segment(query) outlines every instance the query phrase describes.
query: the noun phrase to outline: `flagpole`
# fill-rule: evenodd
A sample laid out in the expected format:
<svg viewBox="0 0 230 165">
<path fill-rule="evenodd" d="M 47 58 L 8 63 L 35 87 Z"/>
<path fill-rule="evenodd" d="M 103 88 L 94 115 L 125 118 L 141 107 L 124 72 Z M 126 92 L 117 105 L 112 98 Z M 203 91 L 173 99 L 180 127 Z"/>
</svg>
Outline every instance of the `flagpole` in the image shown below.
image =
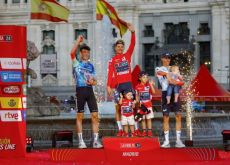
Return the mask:
<svg viewBox="0 0 230 165">
<path fill-rule="evenodd" d="M 28 30 L 30 26 L 31 20 L 31 0 L 28 0 L 27 11 L 28 9 L 28 19 L 26 23 L 27 28 L 26 32 L 27 30 L 27 37 L 29 34 L 29 30 Z M 27 77 L 28 79 L 27 78 L 28 83 L 27 81 L 27 87 L 30 88 L 31 86 L 31 77 L 29 74 Z M 28 40 L 28 37 L 27 38 Z"/>
<path fill-rule="evenodd" d="M 96 31 L 96 1 L 97 0 L 93 1 L 93 22 L 92 20 L 93 24 L 92 22 L 93 28 L 93 40 L 94 38 L 93 43 L 94 55 L 92 55 L 96 57 L 96 35 L 95 37 Z"/>
</svg>

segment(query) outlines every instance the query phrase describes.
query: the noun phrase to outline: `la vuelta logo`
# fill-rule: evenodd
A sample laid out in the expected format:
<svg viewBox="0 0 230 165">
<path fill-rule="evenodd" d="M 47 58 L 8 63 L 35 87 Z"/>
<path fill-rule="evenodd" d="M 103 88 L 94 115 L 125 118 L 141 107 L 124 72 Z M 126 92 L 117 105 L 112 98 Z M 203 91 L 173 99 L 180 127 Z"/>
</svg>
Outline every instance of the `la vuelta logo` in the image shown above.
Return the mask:
<svg viewBox="0 0 230 165">
<path fill-rule="evenodd" d="M 10 35 L 0 35 L 0 42 L 11 42 L 12 40 L 12 36 Z"/>
</svg>

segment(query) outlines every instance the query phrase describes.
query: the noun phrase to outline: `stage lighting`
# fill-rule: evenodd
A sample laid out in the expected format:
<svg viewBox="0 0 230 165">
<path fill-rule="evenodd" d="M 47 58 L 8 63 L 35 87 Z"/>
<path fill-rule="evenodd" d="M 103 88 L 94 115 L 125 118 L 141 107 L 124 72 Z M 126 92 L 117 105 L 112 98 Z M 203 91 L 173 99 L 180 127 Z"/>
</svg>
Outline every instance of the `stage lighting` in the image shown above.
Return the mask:
<svg viewBox="0 0 230 165">
<path fill-rule="evenodd" d="M 31 152 L 33 149 L 33 141 L 32 137 L 26 137 L 26 152 Z"/>
</svg>

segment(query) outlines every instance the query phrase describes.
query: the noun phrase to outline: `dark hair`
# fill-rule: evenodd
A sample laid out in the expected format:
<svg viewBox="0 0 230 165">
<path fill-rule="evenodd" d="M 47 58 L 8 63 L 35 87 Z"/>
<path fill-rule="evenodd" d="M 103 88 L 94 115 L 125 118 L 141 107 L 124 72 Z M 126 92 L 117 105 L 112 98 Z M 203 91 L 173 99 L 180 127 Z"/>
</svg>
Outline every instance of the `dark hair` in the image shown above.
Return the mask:
<svg viewBox="0 0 230 165">
<path fill-rule="evenodd" d="M 167 58 L 171 59 L 171 54 L 167 53 L 163 53 L 161 56 L 161 58 Z"/>
<path fill-rule="evenodd" d="M 141 71 L 139 74 L 139 78 L 143 77 L 141 76 L 147 75 L 148 77 L 148 73 L 144 71 Z"/>
<path fill-rule="evenodd" d="M 149 76 L 148 75 L 148 73 L 144 71 L 142 71 L 139 73 L 138 82 L 141 82 L 140 78 L 144 76 L 145 75 Z"/>
<path fill-rule="evenodd" d="M 82 51 L 84 49 L 90 51 L 90 47 L 88 45 L 84 44 L 80 46 L 80 51 Z"/>
<path fill-rule="evenodd" d="M 115 46 L 119 45 L 117 44 L 123 44 L 121 45 L 125 46 L 125 42 L 122 40 L 120 39 L 116 41 Z"/>
<path fill-rule="evenodd" d="M 122 92 L 123 94 L 124 95 L 125 95 L 130 92 L 132 93 L 134 92 L 130 89 L 127 89 Z"/>
</svg>

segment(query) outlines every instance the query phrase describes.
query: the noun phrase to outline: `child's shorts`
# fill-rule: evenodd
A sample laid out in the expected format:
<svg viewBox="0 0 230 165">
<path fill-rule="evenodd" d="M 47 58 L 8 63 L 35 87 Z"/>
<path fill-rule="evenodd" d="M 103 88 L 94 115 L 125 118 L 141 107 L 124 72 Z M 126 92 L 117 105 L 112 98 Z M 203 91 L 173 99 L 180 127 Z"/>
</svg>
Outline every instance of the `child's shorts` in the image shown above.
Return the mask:
<svg viewBox="0 0 230 165">
<path fill-rule="evenodd" d="M 150 113 L 149 113 L 145 115 L 143 115 L 143 119 L 150 119 L 154 118 L 154 115 L 152 107 L 148 108 L 149 111 L 150 109 Z"/>
<path fill-rule="evenodd" d="M 128 116 L 129 117 L 122 115 L 121 118 L 121 124 L 124 125 L 134 125 L 135 124 L 134 115 Z"/>
</svg>

